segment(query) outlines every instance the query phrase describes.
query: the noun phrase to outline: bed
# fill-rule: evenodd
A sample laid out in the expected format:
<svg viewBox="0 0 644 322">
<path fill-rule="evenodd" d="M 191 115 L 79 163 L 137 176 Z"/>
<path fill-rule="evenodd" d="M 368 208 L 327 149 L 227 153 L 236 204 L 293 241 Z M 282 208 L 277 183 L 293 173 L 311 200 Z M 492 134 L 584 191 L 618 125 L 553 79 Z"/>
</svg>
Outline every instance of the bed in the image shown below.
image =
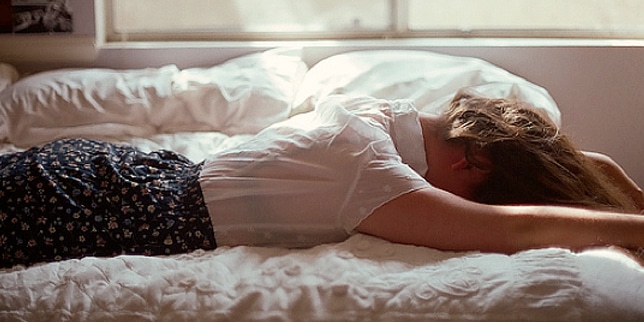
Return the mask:
<svg viewBox="0 0 644 322">
<path fill-rule="evenodd" d="M 303 249 L 288 249 L 247 246 L 227 247 L 179 255 L 152 257 L 125 255 L 112 258 L 92 257 L 0 270 L 0 321 L 116 321 L 185 321 L 192 320 L 243 321 L 623 321 L 644 320 L 644 269 L 631 257 L 608 247 L 575 252 L 558 248 L 535 249 L 510 255 L 474 252 L 454 252 L 397 244 L 357 233 L 345 241 Z M 173 65 L 137 70 L 121 70 L 90 68 L 48 71 L 19 78 L 11 65 L 0 65 L 0 154 L 17 151 L 58 138 L 83 137 L 132 144 L 147 151 L 163 148 L 176 151 L 197 162 L 219 150 L 244 141 L 268 125 L 314 109 L 315 104 L 331 94 L 364 95 L 385 99 L 409 99 L 421 110 L 438 113 L 458 89 L 468 85 L 487 95 L 521 98 L 544 110 L 559 125 L 562 118 L 555 102 L 544 88 L 480 59 L 449 56 L 425 51 L 369 50 L 335 54 L 310 66 L 304 63 L 301 48 L 280 48 L 247 55 L 212 66 L 181 69 Z"/>
</svg>

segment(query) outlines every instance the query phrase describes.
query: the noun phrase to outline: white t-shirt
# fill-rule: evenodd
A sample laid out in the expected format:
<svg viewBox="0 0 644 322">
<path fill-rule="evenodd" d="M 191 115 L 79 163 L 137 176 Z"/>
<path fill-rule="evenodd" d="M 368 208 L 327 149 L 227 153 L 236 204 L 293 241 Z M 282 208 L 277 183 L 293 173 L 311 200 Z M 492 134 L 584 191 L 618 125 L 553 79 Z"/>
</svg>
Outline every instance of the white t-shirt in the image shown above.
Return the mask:
<svg viewBox="0 0 644 322">
<path fill-rule="evenodd" d="M 361 97 L 332 96 L 319 103 L 315 110 L 264 129 L 252 139 L 233 148 L 211 155 L 205 163 L 199 180 L 213 224 L 217 245 L 254 245 L 288 247 L 306 247 L 345 240 L 360 222 L 380 206 L 403 194 L 430 186 L 422 177 L 427 170 L 422 132 L 417 112 L 409 101 L 390 101 Z"/>
</svg>

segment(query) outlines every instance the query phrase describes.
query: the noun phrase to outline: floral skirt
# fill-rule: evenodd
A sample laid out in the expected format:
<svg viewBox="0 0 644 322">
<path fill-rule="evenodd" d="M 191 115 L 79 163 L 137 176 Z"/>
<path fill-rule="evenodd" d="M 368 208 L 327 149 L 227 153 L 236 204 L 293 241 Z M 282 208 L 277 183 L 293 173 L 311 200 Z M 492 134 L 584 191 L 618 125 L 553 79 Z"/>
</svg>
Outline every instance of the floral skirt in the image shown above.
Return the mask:
<svg viewBox="0 0 644 322">
<path fill-rule="evenodd" d="M 163 255 L 189 252 L 196 249 L 214 249 L 216 245 L 213 229 L 198 181 L 201 164 L 194 164 L 182 156 L 168 151 L 144 153 L 132 147 L 80 139 L 57 141 L 21 152 L 0 156 L 0 243 L 3 268 L 19 264 L 28 265 L 36 262 L 53 261 L 86 256 L 112 256 L 123 254 Z"/>
</svg>

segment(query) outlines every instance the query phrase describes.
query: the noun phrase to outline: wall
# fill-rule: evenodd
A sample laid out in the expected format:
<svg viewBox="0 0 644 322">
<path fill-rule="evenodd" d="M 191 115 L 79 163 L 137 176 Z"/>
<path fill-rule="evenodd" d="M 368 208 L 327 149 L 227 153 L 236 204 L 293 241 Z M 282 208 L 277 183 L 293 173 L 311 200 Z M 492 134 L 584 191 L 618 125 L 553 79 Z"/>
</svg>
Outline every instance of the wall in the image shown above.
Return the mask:
<svg viewBox="0 0 644 322">
<path fill-rule="evenodd" d="M 644 185 L 644 41 L 594 42 L 583 41 L 559 42 L 537 40 L 507 41 L 489 41 L 458 39 L 391 40 L 350 42 L 346 41 L 329 41 L 294 43 L 250 42 L 203 43 L 169 47 L 141 45 L 137 48 L 125 48 L 111 45 L 98 47 L 95 36 L 94 2 L 85 0 L 72 0 L 75 33 L 68 35 L 0 35 L 0 61 L 12 63 L 22 72 L 33 72 L 45 69 L 72 67 L 140 68 L 176 64 L 181 68 L 212 65 L 246 53 L 283 45 L 301 45 L 305 47 L 306 60 L 311 64 L 329 55 L 347 50 L 381 48 L 404 48 L 428 50 L 449 54 L 482 58 L 547 88 L 558 103 L 563 114 L 564 129 L 582 148 L 606 152 L 623 165 L 640 186 Z"/>
</svg>

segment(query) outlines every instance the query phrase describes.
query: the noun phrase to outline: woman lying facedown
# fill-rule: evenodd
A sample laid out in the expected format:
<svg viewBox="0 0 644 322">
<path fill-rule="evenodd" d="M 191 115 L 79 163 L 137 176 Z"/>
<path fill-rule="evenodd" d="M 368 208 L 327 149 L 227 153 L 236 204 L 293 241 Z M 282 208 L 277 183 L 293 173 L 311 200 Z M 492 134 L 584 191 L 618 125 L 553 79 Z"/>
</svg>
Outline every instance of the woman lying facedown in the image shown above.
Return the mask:
<svg viewBox="0 0 644 322">
<path fill-rule="evenodd" d="M 0 241 L 4 266 L 81 257 L 127 254 L 162 255 L 223 246 L 248 245 L 303 247 L 343 240 L 356 231 L 398 242 L 451 250 L 474 250 L 509 253 L 531 248 L 557 246 L 575 249 L 598 245 L 616 245 L 632 249 L 644 246 L 644 217 L 631 214 L 644 210 L 643 193 L 613 161 L 599 154 L 584 154 L 576 150 L 548 119 L 522 102 L 504 99 L 487 99 L 465 91 L 457 93 L 449 109 L 441 115 L 419 114 L 407 101 L 393 102 L 368 98 L 332 97 L 317 106 L 315 111 L 267 128 L 251 140 L 211 156 L 203 163 L 193 164 L 181 156 L 167 151 L 145 154 L 133 148 L 86 140 L 62 140 L 29 150 L 0 157 Z"/>
<path fill-rule="evenodd" d="M 476 249 L 486 251 L 509 253 L 531 248 L 555 246 L 577 249 L 597 245 L 617 245 L 629 248 L 641 248 L 644 217 L 627 213 L 641 212 L 644 207 L 644 193 L 613 160 L 601 154 L 577 151 L 567 137 L 559 132 L 558 128 L 535 110 L 521 102 L 501 99 L 488 99 L 461 92 L 454 99 L 448 111 L 438 118 L 422 117 L 429 170 L 426 177 L 437 189 L 431 188 L 414 191 L 380 207 L 357 227 L 358 231 L 379 236 L 393 241 L 453 250 Z M 458 196 L 486 204 L 482 205 L 464 200 Z M 436 168 L 432 168 L 432 163 L 443 159 Z"/>
</svg>

